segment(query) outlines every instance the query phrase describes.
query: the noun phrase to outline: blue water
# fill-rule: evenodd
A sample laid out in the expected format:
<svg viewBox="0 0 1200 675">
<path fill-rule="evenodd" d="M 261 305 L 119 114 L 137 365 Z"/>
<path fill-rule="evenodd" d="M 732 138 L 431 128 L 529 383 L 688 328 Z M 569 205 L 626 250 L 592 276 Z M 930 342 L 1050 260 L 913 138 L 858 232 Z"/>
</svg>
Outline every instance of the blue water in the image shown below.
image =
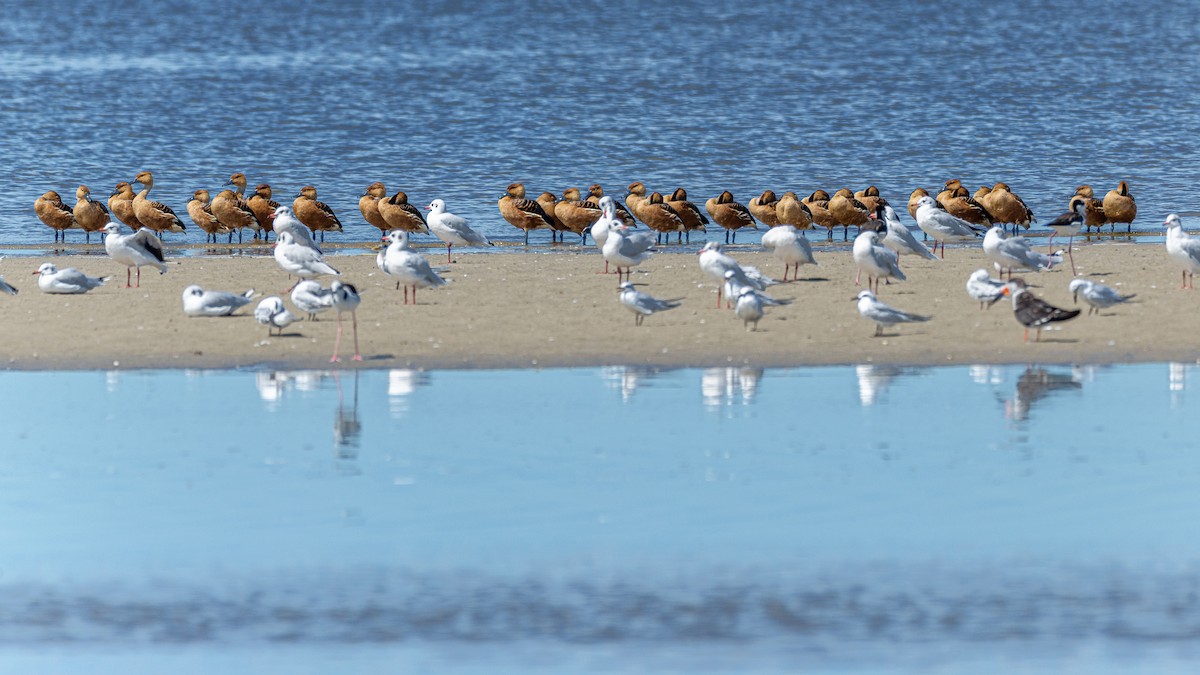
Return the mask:
<svg viewBox="0 0 1200 675">
<path fill-rule="evenodd" d="M 1195 539 L 1200 475 L 1195 364 L 1149 364 L 1112 367 L 854 368 L 660 370 L 627 368 L 532 371 L 481 371 L 0 373 L 0 404 L 8 419 L 0 432 L 0 672 L 263 672 L 412 672 L 999 672 L 1153 672 L 1192 672 L 1200 651 L 1200 550 Z"/>
<path fill-rule="evenodd" d="M 524 180 L 532 194 L 599 182 L 619 197 L 634 179 L 664 192 L 682 184 L 697 202 L 728 188 L 743 202 L 767 188 L 802 192 L 876 184 L 891 201 L 903 203 L 912 189 L 959 177 L 972 187 L 1007 180 L 1045 222 L 1061 211 L 1077 184 L 1090 183 L 1101 193 L 1128 179 L 1140 206 L 1139 228 L 1157 231 L 1166 212 L 1192 209 L 1189 167 L 1195 165 L 1200 87 L 1195 11 L 1190 3 L 1155 3 L 1144 11 L 1130 11 L 1129 3 L 1020 0 L 974 8 L 951 2 L 747 3 L 724 0 L 652 6 L 626 0 L 602 3 L 324 2 L 303 0 L 285 5 L 255 1 L 220 7 L 207 3 L 161 2 L 122 8 L 83 2 L 10 3 L 0 19 L 0 152 L 8 169 L 0 173 L 0 243 L 41 243 L 52 236 L 34 217 L 32 201 L 46 189 L 56 189 L 73 204 L 75 186 L 86 181 L 100 197 L 144 168 L 156 172 L 155 197 L 182 212 L 194 188 L 218 188 L 235 170 L 272 185 L 285 204 L 301 185 L 314 184 L 347 225 L 345 240 L 362 241 L 374 235 L 357 212 L 357 197 L 375 179 L 407 192 L 415 205 L 439 197 L 491 237 L 516 240 L 518 232 L 498 218 L 495 202 L 508 182 Z"/>
</svg>

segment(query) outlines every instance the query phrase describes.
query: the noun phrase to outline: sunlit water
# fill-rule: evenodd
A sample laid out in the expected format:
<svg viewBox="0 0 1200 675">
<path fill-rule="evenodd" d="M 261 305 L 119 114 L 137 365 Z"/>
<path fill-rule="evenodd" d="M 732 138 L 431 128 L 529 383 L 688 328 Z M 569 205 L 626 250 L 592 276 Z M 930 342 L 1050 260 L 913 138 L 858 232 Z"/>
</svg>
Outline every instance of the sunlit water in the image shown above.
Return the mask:
<svg viewBox="0 0 1200 675">
<path fill-rule="evenodd" d="M 1120 367 L 821 368 L 787 369 L 471 371 L 2 373 L 0 504 L 0 672 L 602 672 L 1124 672 L 1193 672 L 1200 633 L 1199 454 L 1195 365 L 1152 364 Z"/>
</svg>

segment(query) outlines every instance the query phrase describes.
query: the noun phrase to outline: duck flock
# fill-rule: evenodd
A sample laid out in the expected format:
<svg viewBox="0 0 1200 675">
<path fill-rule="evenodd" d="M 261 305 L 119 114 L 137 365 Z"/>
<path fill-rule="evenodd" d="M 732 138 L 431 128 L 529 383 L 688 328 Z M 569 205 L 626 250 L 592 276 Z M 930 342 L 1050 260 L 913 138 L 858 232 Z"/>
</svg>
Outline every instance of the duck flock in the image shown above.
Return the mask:
<svg viewBox="0 0 1200 675">
<path fill-rule="evenodd" d="M 945 245 L 981 241 L 984 254 L 998 272 L 998 279 L 982 268 L 967 279 L 966 291 L 984 307 L 1010 296 L 1016 319 L 1038 339 L 1044 325 L 1073 318 L 1081 311 L 1056 308 L 1035 296 L 1013 270 L 1043 271 L 1062 263 L 1064 250 L 1053 251 L 1054 236 L 1068 237 L 1065 253 L 1075 277 L 1072 237 L 1092 227 L 1132 225 L 1137 207 L 1125 181 L 1098 200 L 1090 186 L 1082 184 L 1068 200 L 1066 212 L 1049 221 L 1050 245 L 1044 254 L 1016 232 L 1038 222 L 1026 203 L 1002 181 L 972 193 L 956 178 L 935 195 L 919 187 L 911 193 L 906 207 L 928 246 L 916 237 L 874 185 L 858 192 L 817 190 L 802 199 L 790 191 L 778 197 L 769 189 L 742 206 L 728 190 L 706 201 L 701 210 L 680 187 L 665 197 L 637 181 L 629 185 L 623 206 L 593 183 L 585 196 L 577 187 L 528 200 L 523 182 L 510 183 L 497 203 L 500 216 L 523 232 L 526 245 L 532 230 L 549 229 L 554 242 L 571 232 L 585 244 L 589 234 L 605 260 L 605 271 L 618 274 L 618 301 L 632 312 L 639 327 L 648 316 L 680 306 L 679 299 L 657 299 L 630 281 L 631 269 L 647 261 L 673 232 L 682 240 L 715 224 L 725 231 L 725 244 L 736 242 L 737 232 L 766 224 L 760 243 L 784 263 L 783 281 L 798 278 L 800 266 L 818 263 L 804 231 L 825 227 L 831 240 L 836 227 L 859 228 L 851 252 L 859 274 L 854 283 L 867 286 L 856 297 L 859 315 L 876 324 L 875 336 L 898 324 L 930 320 L 879 301 L 880 284 L 906 280 L 901 257 L 945 258 Z M 339 322 L 332 361 L 338 361 L 344 313 L 351 315 L 355 360 L 359 360 L 356 311 L 362 299 L 354 286 L 338 278 L 325 288 L 316 279 L 341 274 L 326 261 L 320 247 L 326 232 L 343 230 L 340 219 L 310 185 L 301 189 L 290 206 L 274 202 L 270 185 L 260 183 L 247 198 L 247 176 L 236 172 L 214 198 L 207 189 L 196 189 L 184 210 L 210 243 L 222 236 L 268 240 L 275 233 L 274 257 L 279 267 L 298 279 L 289 291 L 295 315 L 278 295 L 261 300 L 253 314 L 271 332 L 281 332 L 302 315 L 311 320 L 323 311 L 335 310 Z M 148 265 L 166 273 L 162 236 L 170 232 L 186 232 L 187 226 L 169 206 L 149 199 L 155 177 L 144 170 L 131 182 L 118 183 L 106 203 L 93 200 L 87 185 L 78 186 L 75 205 L 69 208 L 53 190 L 36 199 L 35 212 L 61 242 L 70 228 L 103 235 L 107 255 L 127 269 L 126 287 L 140 286 L 140 268 Z M 379 229 L 385 245 L 377 252 L 377 265 L 415 305 L 417 289 L 444 286 L 446 268 L 436 268 L 409 243 L 412 234 L 433 234 L 447 246 L 447 263 L 452 262 L 452 248 L 493 245 L 461 217 L 449 212 L 443 199 L 434 199 L 421 213 L 401 190 L 390 196 L 383 182 L 369 184 L 358 201 L 363 220 Z M 709 240 L 699 251 L 698 266 L 718 283 L 717 307 L 724 301 L 749 331 L 755 329 L 769 307 L 790 303 L 765 292 L 778 281 L 728 256 L 718 242 Z M 207 290 L 192 284 L 183 293 L 183 310 L 186 316 L 226 316 L 251 303 L 256 294 Z M 108 280 L 46 263 L 37 271 L 39 288 L 46 293 L 85 293 Z M 1191 275 L 1200 268 L 1200 242 L 1184 235 L 1177 215 L 1166 219 L 1168 252 L 1182 269 L 1184 285 L 1191 288 Z M 1096 282 L 1073 278 L 1069 290 L 1096 312 L 1132 298 Z M 132 229 L 126 233 L 113 218 Z M 0 290 L 17 293 L 5 283 Z"/>
</svg>

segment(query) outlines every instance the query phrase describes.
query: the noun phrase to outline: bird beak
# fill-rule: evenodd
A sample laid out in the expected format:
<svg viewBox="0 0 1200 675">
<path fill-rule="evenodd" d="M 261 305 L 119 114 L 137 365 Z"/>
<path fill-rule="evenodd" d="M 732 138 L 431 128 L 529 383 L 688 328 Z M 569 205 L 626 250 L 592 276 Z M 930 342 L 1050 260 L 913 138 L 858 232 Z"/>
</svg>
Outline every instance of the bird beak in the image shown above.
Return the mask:
<svg viewBox="0 0 1200 675">
<path fill-rule="evenodd" d="M 424 205 L 423 210 L 431 210 L 431 206 L 425 206 Z"/>
<path fill-rule="evenodd" d="M 1002 290 L 1002 294 L 1006 296 L 1010 295 L 1011 293 L 1011 289 L 1010 287 L 1006 285 Z"/>
<path fill-rule="evenodd" d="M 40 270 L 38 270 L 33 272 L 32 271 L 32 275 L 40 275 Z"/>
</svg>

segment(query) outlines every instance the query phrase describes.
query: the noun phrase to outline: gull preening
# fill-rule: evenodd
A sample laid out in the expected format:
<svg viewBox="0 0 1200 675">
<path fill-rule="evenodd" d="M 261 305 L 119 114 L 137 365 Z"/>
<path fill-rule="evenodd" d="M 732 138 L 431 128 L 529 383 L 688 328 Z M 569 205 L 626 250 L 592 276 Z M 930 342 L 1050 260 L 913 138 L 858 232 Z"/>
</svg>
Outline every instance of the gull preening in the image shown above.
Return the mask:
<svg viewBox="0 0 1200 675">
<path fill-rule="evenodd" d="M 611 230 L 624 224 L 617 214 L 617 204 L 613 198 L 608 196 L 602 196 L 599 202 L 602 214 L 598 220 L 584 230 L 584 238 L 590 232 L 596 247 L 602 251 Z M 653 235 L 643 232 L 642 236 L 652 243 Z M 609 273 L 609 261 L 605 259 L 605 274 Z M 631 239 L 636 235 L 630 234 Z"/>
<path fill-rule="evenodd" d="M 300 310 L 306 313 L 307 317 L 310 321 L 315 321 L 318 314 L 333 308 L 333 295 L 331 290 L 323 287 L 319 282 L 312 280 L 302 280 L 292 289 L 291 298 L 294 305 Z"/>
<path fill-rule="evenodd" d="M 718 280 L 718 292 L 716 307 L 720 308 L 727 271 L 733 271 L 738 284 L 762 291 L 774 281 L 754 269 L 752 274 L 748 273 L 752 268 L 744 268 L 731 257 L 723 253 L 721 244 L 710 240 L 698 253 L 698 263 L 702 271 Z"/>
<path fill-rule="evenodd" d="M 270 296 L 260 301 L 255 310 L 254 315 L 257 322 L 268 327 L 268 336 L 272 335 L 272 331 L 277 331 L 277 335 L 282 335 L 282 331 L 297 319 L 285 306 L 282 299 L 277 296 Z"/>
<path fill-rule="evenodd" d="M 1072 268 L 1073 275 L 1078 275 L 1073 261 L 1072 245 L 1074 236 L 1083 227 L 1085 220 L 1085 205 L 1082 200 L 1073 202 L 1073 210 L 1063 214 L 1046 224 L 1054 231 L 1049 237 L 1048 250 L 1052 250 L 1054 236 L 1068 236 L 1067 252 Z"/>
<path fill-rule="evenodd" d="M 446 211 L 445 202 L 441 199 L 435 199 L 425 208 L 430 211 L 427 220 L 427 226 L 433 234 L 447 245 L 447 263 L 451 262 L 451 249 L 453 245 L 468 246 L 494 246 L 487 238 L 470 227 L 467 219 Z"/>
<path fill-rule="evenodd" d="M 206 290 L 198 285 L 190 285 L 182 292 L 182 299 L 183 313 L 189 317 L 207 317 L 228 316 L 241 307 L 250 303 L 255 293 L 253 288 L 240 295 L 229 292 Z"/>
<path fill-rule="evenodd" d="M 887 233 L 883 240 L 883 245 L 901 255 L 912 255 L 923 258 L 935 260 L 939 259 L 923 243 L 916 239 L 910 230 L 901 223 L 894 209 L 890 205 L 879 204 L 876 210 L 875 217 L 886 223 Z"/>
<path fill-rule="evenodd" d="M 682 303 L 677 299 L 660 300 L 635 289 L 636 285 L 627 281 L 621 283 L 619 287 L 619 302 L 635 314 L 635 326 L 642 326 L 645 317 L 660 311 L 664 311 L 678 307 Z"/>
<path fill-rule="evenodd" d="M 1102 309 L 1106 309 L 1115 305 L 1126 302 L 1135 297 L 1137 294 L 1123 295 L 1107 285 L 1089 280 L 1076 278 L 1069 283 L 1069 288 L 1076 302 L 1081 298 L 1089 305 L 1088 314 L 1094 313 L 1099 314 Z"/>
<path fill-rule="evenodd" d="M 42 292 L 50 294 L 83 294 L 94 288 L 104 285 L 110 277 L 90 277 L 75 268 L 58 269 L 53 263 L 44 263 L 32 274 L 39 275 L 38 284 L 39 288 Z"/>
<path fill-rule="evenodd" d="M 342 313 L 350 312 L 352 316 L 354 347 L 353 361 L 361 361 L 362 357 L 360 353 L 357 332 L 357 319 L 356 312 L 361 300 L 356 288 L 350 284 L 336 280 L 331 283 L 332 301 L 333 307 L 337 313 L 337 330 L 333 354 L 329 362 L 339 362 L 340 358 L 338 353 L 342 331 Z"/>
<path fill-rule="evenodd" d="M 297 276 L 300 280 L 313 278 L 324 275 L 337 276 L 341 274 L 325 262 L 322 253 L 315 248 L 297 243 L 292 232 L 287 230 L 277 232 L 273 255 L 276 261 L 282 269 L 292 275 Z"/>
<path fill-rule="evenodd" d="M 856 298 L 858 311 L 863 318 L 875 322 L 876 326 L 874 337 L 882 336 L 885 326 L 889 327 L 899 323 L 922 322 L 930 320 L 931 316 L 918 315 L 894 308 L 878 300 L 872 291 L 864 289 L 857 294 Z"/>
<path fill-rule="evenodd" d="M 1013 236 L 1009 237 L 1002 226 L 997 225 L 990 228 L 984 238 L 983 247 L 985 254 L 997 267 L 1002 277 L 1006 269 L 1010 277 L 1014 268 L 1022 268 L 1038 272 L 1051 269 L 1055 262 L 1061 261 L 1060 256 L 1057 261 L 1055 256 L 1049 256 L 1033 250 L 1032 244 L 1025 237 Z"/>
<path fill-rule="evenodd" d="M 610 230 L 601 252 L 606 261 L 616 267 L 619 282 L 624 268 L 625 280 L 629 279 L 632 267 L 639 265 L 647 260 L 656 252 L 648 238 L 639 237 L 636 232 L 627 237 L 628 227 L 623 225 Z"/>
<path fill-rule="evenodd" d="M 915 217 L 919 228 L 935 240 L 934 252 L 939 244 L 941 245 L 941 257 L 944 258 L 945 253 L 944 249 L 947 242 L 953 243 L 969 241 L 982 236 L 983 229 L 944 210 L 938 208 L 933 197 L 924 196 L 917 201 Z"/>
<path fill-rule="evenodd" d="M 1043 326 L 1050 323 L 1064 321 L 1074 318 L 1080 314 L 1081 310 L 1067 310 L 1056 307 L 1033 295 L 1028 289 L 1023 279 L 1019 278 L 1012 278 L 1006 286 L 1004 292 L 1012 298 L 1015 318 L 1025 327 L 1024 336 L 1024 341 L 1028 342 L 1028 330 L 1033 327 L 1036 331 L 1035 341 L 1040 341 L 1040 334 Z"/>
<path fill-rule="evenodd" d="M 396 290 L 404 285 L 404 304 L 408 305 L 408 289 L 412 287 L 412 303 L 416 305 L 416 293 L 418 288 L 435 288 L 446 284 L 446 280 L 433 270 L 426 258 L 411 248 L 408 241 L 408 233 L 401 230 L 392 230 L 387 236 L 388 246 L 377 255 L 377 265 L 387 275 L 397 279 Z"/>
<path fill-rule="evenodd" d="M 1005 282 L 991 278 L 986 269 L 981 268 L 972 273 L 966 283 L 967 293 L 974 299 L 980 302 L 980 309 L 989 308 L 1004 296 Z M 999 229 L 998 225 L 992 229 Z"/>
<path fill-rule="evenodd" d="M 770 228 L 762 237 L 761 242 L 764 247 L 770 249 L 776 258 L 784 262 L 785 266 L 784 282 L 788 281 L 788 272 L 794 266 L 793 280 L 797 279 L 800 266 L 804 264 L 817 264 L 813 255 L 811 245 L 802 232 L 792 225 L 780 225 Z"/>
<path fill-rule="evenodd" d="M 1181 220 L 1177 214 L 1169 214 L 1164 223 L 1167 229 L 1166 234 L 1166 249 L 1169 255 L 1182 270 L 1182 278 L 1181 289 L 1188 288 L 1194 288 L 1193 281 L 1193 276 L 1196 271 L 1200 271 L 1200 240 L 1194 239 L 1183 231 Z"/>
<path fill-rule="evenodd" d="M 868 279 L 868 288 L 877 292 L 880 280 L 896 279 L 900 281 L 906 280 L 906 276 L 899 268 L 897 252 L 880 244 L 881 236 L 879 232 L 870 229 L 866 229 L 857 235 L 853 244 L 852 255 L 858 269 L 855 284 L 859 284 L 862 272 L 866 272 Z"/>
<path fill-rule="evenodd" d="M 166 273 L 168 268 L 164 261 L 162 241 L 149 229 L 145 227 L 131 234 L 121 234 L 119 224 L 110 221 L 101 229 L 105 234 L 104 245 L 107 253 L 116 262 L 127 267 L 127 281 L 126 288 L 130 287 L 130 273 L 133 268 L 137 268 L 137 286 L 140 287 L 140 266 L 151 265 L 159 269 L 161 275 Z"/>
</svg>

